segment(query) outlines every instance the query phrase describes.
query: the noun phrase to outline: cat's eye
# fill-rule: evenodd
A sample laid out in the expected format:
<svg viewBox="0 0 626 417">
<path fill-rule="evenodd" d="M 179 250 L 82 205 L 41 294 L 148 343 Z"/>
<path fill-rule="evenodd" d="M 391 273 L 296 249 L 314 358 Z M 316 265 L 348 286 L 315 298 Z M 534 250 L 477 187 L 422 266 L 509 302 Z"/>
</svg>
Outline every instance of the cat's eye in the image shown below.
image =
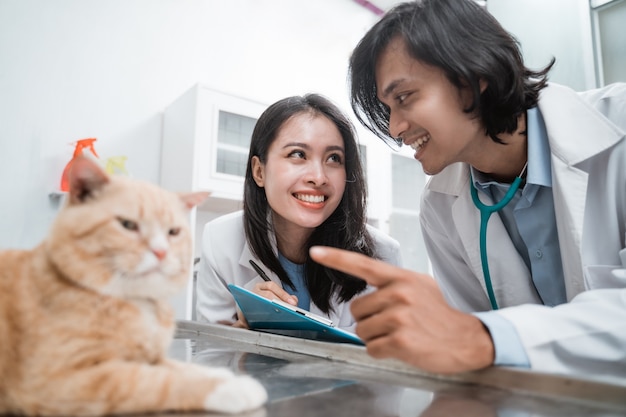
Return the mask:
<svg viewBox="0 0 626 417">
<path fill-rule="evenodd" d="M 175 236 L 179 235 L 179 234 L 181 230 L 180 228 L 173 228 L 169 230 L 169 235 L 171 236 Z"/>
<path fill-rule="evenodd" d="M 126 229 L 132 231 L 136 231 L 140 228 L 139 227 L 138 223 L 131 220 L 126 219 L 122 218 L 118 218 L 119 221 L 122 226 Z"/>
</svg>

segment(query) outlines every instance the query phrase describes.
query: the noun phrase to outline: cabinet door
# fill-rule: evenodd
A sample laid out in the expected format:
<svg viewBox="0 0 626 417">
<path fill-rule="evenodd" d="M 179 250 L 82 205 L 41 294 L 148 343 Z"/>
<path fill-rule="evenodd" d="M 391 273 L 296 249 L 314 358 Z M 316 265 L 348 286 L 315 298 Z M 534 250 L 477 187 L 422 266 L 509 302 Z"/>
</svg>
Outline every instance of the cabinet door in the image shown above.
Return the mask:
<svg viewBox="0 0 626 417">
<path fill-rule="evenodd" d="M 164 111 L 164 130 L 162 150 L 161 183 L 166 188 L 176 190 L 204 190 L 212 192 L 211 196 L 204 206 L 220 211 L 241 201 L 243 194 L 243 183 L 251 135 L 257 119 L 266 108 L 264 104 L 215 90 L 202 85 L 196 85 L 185 93 Z"/>
</svg>

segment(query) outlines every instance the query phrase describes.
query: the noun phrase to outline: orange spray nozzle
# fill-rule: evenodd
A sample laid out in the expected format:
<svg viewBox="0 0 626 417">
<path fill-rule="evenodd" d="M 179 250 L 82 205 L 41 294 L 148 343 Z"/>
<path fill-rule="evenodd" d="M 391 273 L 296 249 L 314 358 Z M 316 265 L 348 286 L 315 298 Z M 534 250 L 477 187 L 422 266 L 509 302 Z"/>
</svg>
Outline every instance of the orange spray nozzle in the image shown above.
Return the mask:
<svg viewBox="0 0 626 417">
<path fill-rule="evenodd" d="M 99 157 L 95 150 L 94 145 L 96 138 L 84 138 L 86 139 L 81 139 L 75 142 L 75 148 L 72 159 L 67 163 L 62 174 L 61 181 L 61 191 L 69 192 L 69 182 L 68 173 L 72 163 L 76 158 L 82 155 L 84 150 L 89 150 L 96 158 L 100 158 Z"/>
<path fill-rule="evenodd" d="M 98 154 L 96 152 L 93 143 L 98 139 L 94 138 L 88 138 L 84 139 L 81 139 L 76 142 L 76 146 L 74 151 L 73 158 L 74 158 L 82 154 L 84 149 L 88 149 L 92 154 L 98 158 L 99 158 Z"/>
</svg>

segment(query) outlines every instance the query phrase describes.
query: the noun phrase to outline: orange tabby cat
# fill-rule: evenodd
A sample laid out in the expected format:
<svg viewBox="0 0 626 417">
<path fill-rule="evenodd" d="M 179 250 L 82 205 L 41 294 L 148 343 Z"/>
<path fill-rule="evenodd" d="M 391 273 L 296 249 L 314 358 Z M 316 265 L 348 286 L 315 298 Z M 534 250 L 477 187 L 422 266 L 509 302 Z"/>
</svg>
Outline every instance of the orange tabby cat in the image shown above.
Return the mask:
<svg viewBox="0 0 626 417">
<path fill-rule="evenodd" d="M 180 196 L 150 184 L 119 177 L 108 177 L 95 162 L 85 157 L 74 162 L 70 177 L 71 188 L 47 238 L 32 251 L 0 251 L 0 413 L 15 413 L 31 415 L 90 415 L 155 412 L 169 410 L 205 410 L 234 413 L 260 407 L 266 401 L 266 390 L 250 376 L 236 376 L 228 370 L 169 360 L 164 356 L 172 338 L 175 324 L 168 299 L 185 285 L 191 263 L 191 242 L 187 219 L 190 209 L 206 198 L 207 193 L 194 193 Z"/>
</svg>

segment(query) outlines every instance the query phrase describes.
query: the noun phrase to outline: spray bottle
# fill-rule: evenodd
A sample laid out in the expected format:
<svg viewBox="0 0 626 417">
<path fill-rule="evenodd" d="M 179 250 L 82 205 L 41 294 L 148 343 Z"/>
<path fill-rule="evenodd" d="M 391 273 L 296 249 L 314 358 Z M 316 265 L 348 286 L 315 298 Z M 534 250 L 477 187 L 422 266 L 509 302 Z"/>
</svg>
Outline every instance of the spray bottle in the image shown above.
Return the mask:
<svg viewBox="0 0 626 417">
<path fill-rule="evenodd" d="M 87 150 L 91 152 L 96 158 L 100 158 L 99 157 L 94 148 L 93 144 L 96 140 L 96 138 L 87 138 L 76 141 L 75 149 L 72 158 L 66 165 L 62 175 L 61 182 L 61 191 L 65 192 L 69 191 L 69 187 L 68 174 L 72 164 L 76 158 L 80 156 Z"/>
</svg>

